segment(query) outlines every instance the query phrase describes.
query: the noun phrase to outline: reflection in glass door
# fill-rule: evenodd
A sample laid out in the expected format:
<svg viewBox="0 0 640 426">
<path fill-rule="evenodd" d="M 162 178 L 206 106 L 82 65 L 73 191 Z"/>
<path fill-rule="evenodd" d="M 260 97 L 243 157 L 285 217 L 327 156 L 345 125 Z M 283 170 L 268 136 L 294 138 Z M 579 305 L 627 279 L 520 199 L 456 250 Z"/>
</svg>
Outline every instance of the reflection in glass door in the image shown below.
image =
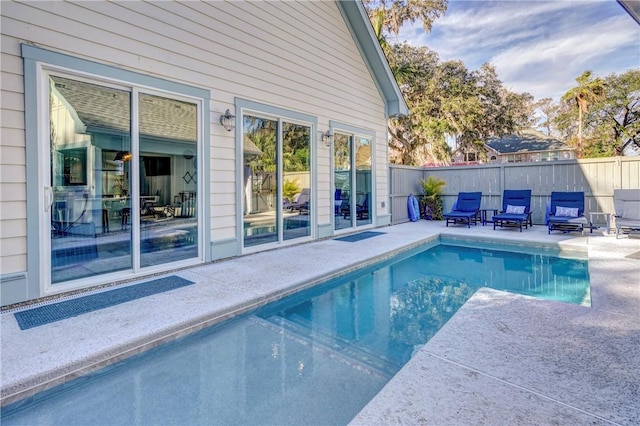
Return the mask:
<svg viewBox="0 0 640 426">
<path fill-rule="evenodd" d="M 371 177 L 372 164 L 371 139 L 359 136 L 355 136 L 354 153 L 355 151 L 355 184 L 356 192 L 354 217 L 356 221 L 356 226 L 368 225 L 372 223 L 371 205 L 372 189 L 372 175 Z"/>
<path fill-rule="evenodd" d="M 311 129 L 308 125 L 292 123 L 281 120 L 264 118 L 252 115 L 243 115 L 243 173 L 244 181 L 243 204 L 243 239 L 244 247 L 250 247 L 310 236 L 312 204 L 311 195 L 311 170 L 310 165 Z"/>
<path fill-rule="evenodd" d="M 278 121 L 250 116 L 243 116 L 243 153 L 244 175 L 244 222 L 244 243 L 245 247 L 274 242 L 278 241 L 276 198 L 277 194 L 277 147 Z"/>
<path fill-rule="evenodd" d="M 50 229 L 50 282 L 55 284 L 84 279 L 120 271 L 136 271 L 145 267 L 199 257 L 197 223 L 197 104 L 146 94 L 132 96 L 133 89 L 95 84 L 55 75 L 49 75 L 49 129 L 50 185 L 45 189 L 50 200 L 47 222 Z M 136 139 L 131 138 L 133 128 L 138 130 Z M 132 116 L 135 109 L 139 112 L 137 117 Z"/>
<path fill-rule="evenodd" d="M 352 228 L 352 190 L 352 174 L 351 169 L 352 159 L 352 136 L 340 133 L 335 133 L 334 138 L 334 205 L 334 225 L 336 230 L 348 228 Z"/>
<path fill-rule="evenodd" d="M 311 232 L 311 186 L 310 150 L 311 142 L 311 130 L 309 126 L 283 122 L 282 148 L 283 188 L 283 200 L 278 204 L 283 206 L 283 239 L 287 240 L 310 236 Z"/>
<path fill-rule="evenodd" d="M 337 230 L 350 228 L 358 226 L 368 225 L 372 223 L 372 178 L 371 174 L 372 166 L 371 138 L 336 132 L 334 138 L 334 228 Z"/>
<path fill-rule="evenodd" d="M 131 228 L 125 225 L 124 218 L 130 214 L 131 175 L 130 162 L 131 157 L 130 114 L 131 95 L 128 91 L 96 85 L 56 76 L 49 76 L 49 125 L 51 166 L 50 181 L 51 194 L 50 219 L 51 283 L 54 284 L 132 268 L 132 249 Z M 94 115 L 91 106 L 101 107 L 103 112 L 101 116 Z M 119 238 L 103 238 L 116 234 Z"/>
<path fill-rule="evenodd" d="M 198 256 L 197 159 L 197 105 L 163 97 L 140 94 L 139 99 L 139 184 L 140 266 L 144 267 L 192 258 Z"/>
</svg>

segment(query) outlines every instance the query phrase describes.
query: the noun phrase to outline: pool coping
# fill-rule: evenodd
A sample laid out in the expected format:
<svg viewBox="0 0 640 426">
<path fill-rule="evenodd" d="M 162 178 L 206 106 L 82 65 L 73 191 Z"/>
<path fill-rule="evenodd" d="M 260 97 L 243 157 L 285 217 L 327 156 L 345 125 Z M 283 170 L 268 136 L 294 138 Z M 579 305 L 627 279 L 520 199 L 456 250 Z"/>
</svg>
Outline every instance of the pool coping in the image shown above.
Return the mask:
<svg viewBox="0 0 640 426">
<path fill-rule="evenodd" d="M 45 388 L 51 387 L 178 337 L 191 333 L 270 302 L 339 274 L 346 273 L 415 247 L 443 235 L 489 239 L 530 241 L 558 245 L 568 250 L 590 251 L 590 238 L 605 241 L 614 248 L 625 247 L 626 251 L 638 251 L 640 242 L 626 239 L 615 240 L 609 237 L 597 234 L 592 237 L 559 234 L 547 236 L 540 225 L 524 233 L 488 229 L 480 226 L 470 230 L 454 227 L 445 227 L 442 222 L 420 221 L 382 228 L 386 234 L 376 236 L 376 245 L 370 239 L 348 244 L 331 240 L 326 240 L 259 253 L 178 271 L 177 275 L 200 283 L 199 291 L 191 294 L 181 289 L 169 295 L 153 297 L 127 307 L 115 307 L 104 312 L 93 314 L 84 321 L 78 317 L 63 321 L 57 326 L 31 333 L 21 334 L 12 327 L 10 312 L 2 312 L 2 345 L 3 351 L 2 406 L 23 399 Z M 384 400 L 386 389 L 394 387 L 395 377 L 374 400 L 354 419 L 355 424 L 369 413 L 376 413 L 376 401 Z M 144 319 L 143 324 L 128 324 L 129 331 L 124 335 L 109 330 L 114 325 L 136 320 L 141 310 L 150 317 Z M 214 298 L 221 302 L 203 309 L 201 304 L 194 300 L 202 297 Z M 159 307 L 172 306 L 169 319 L 152 311 Z M 73 350 L 65 350 L 64 345 L 73 343 L 79 337 L 88 341 Z M 247 273 L 247 268 L 260 268 L 263 281 L 259 281 Z M 283 264 L 288 254 L 302 260 L 300 265 Z M 102 344 L 91 337 L 104 331 L 107 341 Z M 418 420 L 405 413 L 400 422 L 411 423 Z M 413 358 L 400 372 L 411 371 L 415 364 Z M 446 325 L 437 336 L 450 334 Z M 17 352 L 5 358 L 8 347 Z M 62 339 L 63 333 L 72 334 L 71 338 Z M 185 310 L 190 310 L 189 315 L 180 314 Z"/>
</svg>

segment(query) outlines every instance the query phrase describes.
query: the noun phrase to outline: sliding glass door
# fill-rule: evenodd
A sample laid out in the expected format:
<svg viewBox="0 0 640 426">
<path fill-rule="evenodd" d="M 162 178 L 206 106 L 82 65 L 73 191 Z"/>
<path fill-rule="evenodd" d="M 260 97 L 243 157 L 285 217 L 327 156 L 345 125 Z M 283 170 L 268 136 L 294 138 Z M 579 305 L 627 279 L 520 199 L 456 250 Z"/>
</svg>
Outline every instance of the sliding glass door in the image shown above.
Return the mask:
<svg viewBox="0 0 640 426">
<path fill-rule="evenodd" d="M 94 82 L 51 73 L 48 77 L 49 105 L 48 112 L 49 144 L 43 155 L 50 164 L 48 182 L 45 189 L 49 201 L 43 222 L 50 229 L 48 245 L 50 249 L 50 283 L 55 285 L 79 280 L 93 285 L 100 280 L 99 276 L 121 271 L 136 272 L 149 267 L 178 261 L 199 259 L 197 160 L 198 144 L 198 103 L 157 94 L 143 93 L 134 87 Z"/>
<path fill-rule="evenodd" d="M 262 117 L 254 114 L 245 114 L 243 118 L 242 142 L 243 150 L 243 240 L 244 248 L 308 237 L 311 235 L 312 190 L 311 183 L 311 126 L 303 123 L 294 123 L 283 119 Z"/>
<path fill-rule="evenodd" d="M 349 133 L 335 132 L 333 149 L 334 185 L 334 229 L 339 230 L 368 225 L 372 223 L 372 143 L 372 138 Z"/>
</svg>

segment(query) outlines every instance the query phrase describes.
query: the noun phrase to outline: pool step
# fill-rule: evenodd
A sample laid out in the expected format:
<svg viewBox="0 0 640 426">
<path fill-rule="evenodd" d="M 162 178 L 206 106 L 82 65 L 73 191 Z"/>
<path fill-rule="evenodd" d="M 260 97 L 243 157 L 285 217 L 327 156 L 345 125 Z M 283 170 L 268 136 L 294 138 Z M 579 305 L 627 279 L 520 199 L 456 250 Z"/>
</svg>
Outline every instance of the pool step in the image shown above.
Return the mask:
<svg viewBox="0 0 640 426">
<path fill-rule="evenodd" d="M 388 380 L 400 369 L 401 365 L 387 360 L 382 356 L 372 353 L 361 347 L 354 345 L 350 342 L 325 332 L 314 330 L 310 325 L 306 326 L 277 315 L 265 319 L 253 316 L 252 320 L 279 333 L 284 333 L 288 337 L 296 339 L 302 344 L 312 346 L 314 350 L 318 350 L 324 352 L 329 356 L 368 374 L 374 374 Z"/>
</svg>

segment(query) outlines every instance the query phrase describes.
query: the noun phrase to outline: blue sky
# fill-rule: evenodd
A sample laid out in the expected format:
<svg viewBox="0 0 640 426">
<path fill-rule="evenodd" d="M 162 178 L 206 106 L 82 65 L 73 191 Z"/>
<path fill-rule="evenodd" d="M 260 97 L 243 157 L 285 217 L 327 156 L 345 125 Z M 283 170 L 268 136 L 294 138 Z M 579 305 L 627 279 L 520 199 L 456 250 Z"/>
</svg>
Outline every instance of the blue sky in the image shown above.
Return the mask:
<svg viewBox="0 0 640 426">
<path fill-rule="evenodd" d="M 450 0 L 447 15 L 435 21 L 431 33 L 425 33 L 420 22 L 404 26 L 395 41 L 406 41 L 413 46 L 426 46 L 438 53 L 441 60 L 462 60 L 468 69 L 477 70 L 485 61 L 495 65 L 499 76 L 505 87 L 515 92 L 528 92 L 538 99 L 549 97 L 557 100 L 568 90 L 576 85 L 575 79 L 587 69 L 592 70 L 594 75 L 603 77 L 614 72 L 619 74 L 629 69 L 640 69 L 640 27 L 615 0 L 591 0 L 587 1 L 559 0 L 552 1 L 528 0 L 496 1 L 488 0 Z"/>
</svg>

